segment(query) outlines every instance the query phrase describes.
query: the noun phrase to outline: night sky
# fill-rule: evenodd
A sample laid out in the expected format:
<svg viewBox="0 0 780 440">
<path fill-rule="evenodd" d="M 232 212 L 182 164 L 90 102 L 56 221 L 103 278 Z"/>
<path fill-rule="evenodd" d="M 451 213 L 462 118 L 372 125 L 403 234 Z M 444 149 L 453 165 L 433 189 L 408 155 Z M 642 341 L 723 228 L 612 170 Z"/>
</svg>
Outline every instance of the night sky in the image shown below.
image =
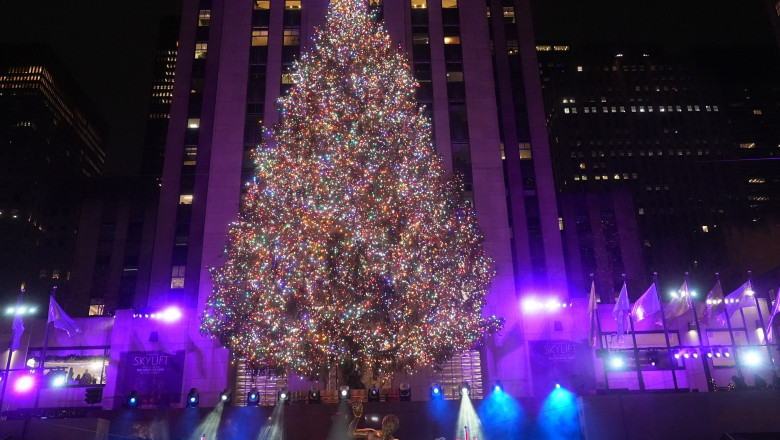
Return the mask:
<svg viewBox="0 0 780 440">
<path fill-rule="evenodd" d="M 177 14 L 182 0 L 141 0 L 128 3 L 102 0 L 51 1 L 31 0 L 4 1 L 0 22 L 0 43 L 46 43 L 51 46 L 103 115 L 109 126 L 107 175 L 135 174 L 139 166 L 158 25 L 161 16 Z M 659 45 L 671 51 L 684 52 L 692 46 L 770 46 L 773 41 L 766 10 L 760 0 L 653 0 L 641 2 L 626 0 L 533 0 L 537 40 L 567 42 L 574 45 L 622 42 Z"/>
</svg>

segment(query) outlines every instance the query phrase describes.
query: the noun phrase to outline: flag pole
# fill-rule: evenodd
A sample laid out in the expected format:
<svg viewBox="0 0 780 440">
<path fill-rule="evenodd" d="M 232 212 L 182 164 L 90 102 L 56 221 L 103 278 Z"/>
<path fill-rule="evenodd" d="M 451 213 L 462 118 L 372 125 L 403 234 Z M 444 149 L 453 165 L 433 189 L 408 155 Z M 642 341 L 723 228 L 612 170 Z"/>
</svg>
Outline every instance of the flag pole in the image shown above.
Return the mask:
<svg viewBox="0 0 780 440">
<path fill-rule="evenodd" d="M 597 327 L 598 337 L 598 345 L 599 349 L 604 349 L 602 334 L 602 330 L 598 305 L 598 301 L 595 310 Z M 609 389 L 608 373 L 605 367 L 604 372 L 605 386 Z M 592 272 L 590 275 L 592 283 L 594 283 L 594 275 Z"/>
<path fill-rule="evenodd" d="M 635 368 L 637 375 L 638 383 L 640 391 L 645 391 L 645 386 L 643 378 L 639 356 L 639 350 L 636 337 L 633 320 L 631 313 L 628 313 L 630 327 L 632 338 L 634 355 L 635 363 Z M 626 274 L 622 274 L 624 285 L 626 284 Z"/>
<path fill-rule="evenodd" d="M 4 402 L 4 398 L 7 385 L 9 378 L 10 367 L 13 350 L 14 341 L 13 334 L 11 340 L 9 344 L 9 351 L 4 376 L 2 379 L 2 389 L 0 392 L 0 413 L 2 413 L 2 406 Z M 22 284 L 20 290 L 17 300 L 16 308 L 14 310 L 15 317 L 21 305 L 23 295 L 25 292 L 25 284 Z"/>
<path fill-rule="evenodd" d="M 704 347 L 702 334 L 695 303 L 693 298 L 690 294 L 689 276 L 689 272 L 685 272 L 685 283 L 687 290 L 686 294 L 690 303 L 694 316 L 694 321 L 700 347 Z M 712 376 L 709 367 L 709 361 L 707 356 L 702 353 L 701 357 L 708 391 L 714 391 L 714 387 L 712 381 Z"/>
<path fill-rule="evenodd" d="M 665 313 L 658 286 L 658 276 L 657 272 L 654 272 L 653 277 L 653 281 L 658 301 L 659 301 L 662 321 L 667 349 L 667 356 L 671 356 L 671 347 L 670 342 L 669 335 L 666 322 Z M 676 374 L 676 365 L 672 365 L 672 374 L 674 386 L 675 391 L 679 389 Z M 680 343 L 678 335 L 678 345 Z"/>
<path fill-rule="evenodd" d="M 736 349 L 736 343 L 733 334 L 733 328 L 731 324 L 729 311 L 728 310 L 728 306 L 725 302 L 725 295 L 724 298 L 724 303 L 725 305 L 724 312 L 729 333 L 731 344 L 731 350 L 734 356 L 734 360 L 737 372 L 740 377 L 742 376 L 741 368 L 738 357 L 738 352 Z M 722 291 L 722 287 L 719 276 L 719 273 L 715 273 L 718 285 L 721 287 L 721 293 Z"/>
<path fill-rule="evenodd" d="M 769 357 L 769 359 L 772 365 L 773 375 L 775 370 L 775 362 L 772 353 L 771 347 L 768 340 L 767 333 L 766 325 L 761 310 L 758 294 L 753 288 L 752 277 L 752 271 L 748 271 L 748 278 L 750 285 L 751 290 L 753 290 L 753 295 L 756 306 L 760 324 L 763 331 L 764 340 L 764 344 L 767 350 Z"/>
<path fill-rule="evenodd" d="M 51 309 L 51 299 L 55 295 L 57 288 L 56 284 L 52 289 L 50 296 L 50 301 L 49 308 L 47 308 L 47 312 L 45 332 L 44 342 L 41 354 L 40 368 L 39 375 L 39 385 L 36 389 L 36 398 L 34 408 L 38 407 L 40 395 L 40 391 L 43 385 L 44 381 L 44 370 L 49 336 L 50 324 L 50 318 L 49 313 Z"/>
</svg>

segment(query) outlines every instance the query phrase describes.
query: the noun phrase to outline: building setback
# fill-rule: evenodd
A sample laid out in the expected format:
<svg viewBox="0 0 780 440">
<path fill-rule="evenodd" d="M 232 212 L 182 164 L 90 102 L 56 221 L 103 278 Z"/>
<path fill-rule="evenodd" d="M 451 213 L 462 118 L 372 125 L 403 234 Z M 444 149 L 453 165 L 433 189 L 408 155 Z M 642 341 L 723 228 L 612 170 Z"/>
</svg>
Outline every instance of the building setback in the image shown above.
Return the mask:
<svg viewBox="0 0 780 440">
<path fill-rule="evenodd" d="M 504 316 L 509 328 L 523 326 L 517 300 L 524 295 L 549 294 L 565 299 L 568 295 L 554 187 L 528 2 L 471 2 L 411 0 L 388 0 L 372 6 L 393 38 L 410 57 L 419 84 L 418 97 L 431 116 L 435 145 L 447 167 L 462 173 L 486 239 L 485 247 L 496 262 L 497 274 L 484 313 Z M 276 99 L 293 85 L 288 73 L 292 63 L 307 46 L 316 26 L 324 23 L 327 0 L 248 1 L 222 2 L 187 0 L 183 6 L 169 126 L 148 298 L 136 295 L 135 308 L 154 308 L 172 301 L 200 311 L 211 288 L 208 268 L 220 264 L 229 224 L 236 219 L 243 185 L 252 174 L 250 153 L 261 141 L 262 129 L 277 122 Z M 530 394 L 531 378 L 524 369 L 522 331 L 492 338 L 483 354 L 484 382 L 499 377 L 517 394 Z M 190 381 L 224 380 L 228 363 L 226 354 L 208 341 L 215 367 Z M 497 349 L 507 353 L 493 358 Z M 194 369 L 194 356 L 186 360 Z"/>
</svg>

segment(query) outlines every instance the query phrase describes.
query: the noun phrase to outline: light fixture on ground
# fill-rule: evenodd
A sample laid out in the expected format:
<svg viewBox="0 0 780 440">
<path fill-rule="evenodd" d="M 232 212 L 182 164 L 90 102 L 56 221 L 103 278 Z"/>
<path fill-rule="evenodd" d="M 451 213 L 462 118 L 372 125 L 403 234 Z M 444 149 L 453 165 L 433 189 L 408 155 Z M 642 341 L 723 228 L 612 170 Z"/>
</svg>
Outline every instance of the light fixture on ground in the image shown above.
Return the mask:
<svg viewBox="0 0 780 440">
<path fill-rule="evenodd" d="M 280 388 L 277 394 L 277 401 L 283 404 L 289 404 L 291 399 L 290 391 L 289 388 L 285 387 L 280 387 Z"/>
<path fill-rule="evenodd" d="M 254 407 L 259 406 L 260 400 L 260 395 L 258 389 L 253 387 L 249 391 L 247 395 L 247 406 L 252 406 Z"/>
<path fill-rule="evenodd" d="M 608 362 L 611 369 L 616 370 L 620 370 L 624 368 L 626 364 L 624 357 L 618 353 L 614 353 L 609 356 Z"/>
<path fill-rule="evenodd" d="M 561 387 L 560 383 L 556 383 L 555 386 L 556 389 L 560 389 Z"/>
<path fill-rule="evenodd" d="M 463 397 L 467 397 L 469 396 L 471 391 L 471 387 L 468 382 L 462 382 L 459 389 L 459 390 L 461 398 Z"/>
<path fill-rule="evenodd" d="M 132 390 L 127 397 L 126 402 L 126 407 L 129 408 L 137 408 L 140 404 L 140 399 L 137 391 L 136 390 Z"/>
<path fill-rule="evenodd" d="M 432 400 L 442 399 L 443 397 L 443 390 L 442 386 L 438 383 L 434 383 L 430 388 L 430 395 Z"/>
<path fill-rule="evenodd" d="M 232 401 L 232 390 L 225 388 L 220 394 L 220 402 L 227 406 L 231 405 Z"/>
<path fill-rule="evenodd" d="M 494 384 L 493 391 L 496 392 L 502 392 L 503 390 L 503 384 L 499 381 L 498 381 Z"/>
<path fill-rule="evenodd" d="M 339 389 L 338 395 L 339 401 L 346 401 L 350 399 L 351 397 L 351 389 L 347 386 L 340 386 Z"/>
<path fill-rule="evenodd" d="M 399 387 L 399 396 L 401 401 L 411 401 L 411 397 L 412 393 L 411 385 L 408 383 L 402 383 Z"/>
<path fill-rule="evenodd" d="M 191 388 L 187 396 L 186 407 L 190 408 L 194 408 L 199 406 L 199 394 L 197 388 Z"/>
<path fill-rule="evenodd" d="M 308 396 L 308 403 L 317 404 L 321 403 L 322 402 L 322 398 L 320 390 L 315 386 L 312 386 L 309 391 Z"/>
<path fill-rule="evenodd" d="M 761 362 L 761 357 L 756 350 L 750 350 L 745 353 L 744 358 L 744 362 L 746 366 L 753 367 L 758 366 Z"/>
<path fill-rule="evenodd" d="M 379 387 L 375 384 L 373 384 L 368 388 L 367 395 L 367 400 L 370 402 L 379 402 L 380 400 L 381 395 Z"/>
</svg>

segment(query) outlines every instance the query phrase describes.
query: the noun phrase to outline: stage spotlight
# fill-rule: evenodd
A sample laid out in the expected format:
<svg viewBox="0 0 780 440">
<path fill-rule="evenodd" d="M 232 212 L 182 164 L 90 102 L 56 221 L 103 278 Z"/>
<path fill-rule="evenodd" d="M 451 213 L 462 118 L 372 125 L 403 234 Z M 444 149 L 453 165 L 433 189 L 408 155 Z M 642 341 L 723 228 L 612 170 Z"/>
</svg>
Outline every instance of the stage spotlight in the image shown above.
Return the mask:
<svg viewBox="0 0 780 440">
<path fill-rule="evenodd" d="M 680 353 L 678 352 L 674 354 L 674 358 L 676 359 L 680 359 Z"/>
<path fill-rule="evenodd" d="M 347 386 L 341 386 L 339 387 L 339 391 L 338 398 L 339 396 L 339 401 L 346 401 L 350 399 L 351 397 L 351 389 Z"/>
<path fill-rule="evenodd" d="M 499 381 L 498 381 L 494 384 L 493 391 L 496 392 L 502 392 L 503 390 L 503 386 L 501 382 Z"/>
<path fill-rule="evenodd" d="M 380 391 L 379 387 L 375 384 L 372 384 L 369 388 L 367 392 L 367 400 L 370 402 L 379 402 L 380 400 Z"/>
<path fill-rule="evenodd" d="M 610 356 L 609 361 L 610 366 L 614 369 L 621 369 L 625 367 L 625 361 L 623 357 L 621 355 L 617 354 L 612 354 L 614 355 Z"/>
<path fill-rule="evenodd" d="M 655 366 L 658 364 L 659 360 L 658 353 L 655 351 L 652 351 L 648 352 L 648 362 L 649 362 L 651 366 Z"/>
<path fill-rule="evenodd" d="M 35 382 L 33 377 L 29 375 L 24 375 L 15 381 L 14 386 L 14 390 L 19 393 L 25 393 L 33 389 Z"/>
<path fill-rule="evenodd" d="M 126 401 L 126 407 L 129 408 L 137 408 L 140 404 L 140 399 L 137 391 L 133 390 L 129 393 L 129 394 Z"/>
<path fill-rule="evenodd" d="M 291 394 L 289 388 L 285 387 L 280 387 L 280 388 L 277 394 L 278 402 L 285 404 L 290 404 L 291 398 Z"/>
<path fill-rule="evenodd" d="M 438 383 L 434 383 L 430 388 L 430 395 L 432 400 L 442 399 L 443 395 L 443 390 L 442 386 Z"/>
<path fill-rule="evenodd" d="M 694 359 L 697 359 L 699 356 L 698 352 L 694 352 L 692 355 Z"/>
<path fill-rule="evenodd" d="M 402 383 L 399 387 L 399 391 L 400 401 L 411 401 L 411 397 L 412 393 L 411 387 L 409 383 Z"/>
<path fill-rule="evenodd" d="M 57 388 L 65 386 L 67 382 L 67 375 L 65 374 L 57 374 L 52 377 L 51 382 L 51 386 Z"/>
<path fill-rule="evenodd" d="M 708 358 L 712 358 L 713 356 L 712 352 L 708 352 L 707 355 Z"/>
<path fill-rule="evenodd" d="M 555 386 L 556 389 L 560 389 L 561 387 L 562 386 L 558 383 L 556 383 Z"/>
<path fill-rule="evenodd" d="M 690 358 L 690 354 L 686 352 L 687 353 L 684 353 L 683 357 L 686 359 Z"/>
<path fill-rule="evenodd" d="M 724 356 L 726 357 L 730 357 L 730 352 L 726 351 L 725 353 L 724 351 Z"/>
<path fill-rule="evenodd" d="M 252 406 L 254 407 L 259 406 L 260 400 L 260 395 L 258 389 L 253 387 L 249 391 L 247 395 L 247 406 Z"/>
<path fill-rule="evenodd" d="M 195 408 L 199 406 L 199 393 L 197 389 L 197 388 L 192 387 L 194 388 L 191 388 L 187 396 L 186 407 L 189 408 Z"/>
<path fill-rule="evenodd" d="M 761 362 L 761 358 L 759 354 L 754 350 L 750 350 L 752 351 L 749 351 L 745 354 L 744 359 L 745 365 L 752 367 L 759 365 Z"/>
<path fill-rule="evenodd" d="M 322 398 L 321 394 L 319 390 L 316 386 L 312 386 L 309 391 L 308 396 L 308 401 L 309 403 L 318 404 L 322 402 Z"/>
<path fill-rule="evenodd" d="M 462 397 L 466 396 L 466 397 L 470 395 L 471 388 L 468 382 L 462 382 L 460 386 L 460 396 Z"/>
<path fill-rule="evenodd" d="M 220 394 L 220 402 L 224 404 L 226 406 L 228 406 L 232 404 L 232 390 L 225 388 Z"/>
</svg>

